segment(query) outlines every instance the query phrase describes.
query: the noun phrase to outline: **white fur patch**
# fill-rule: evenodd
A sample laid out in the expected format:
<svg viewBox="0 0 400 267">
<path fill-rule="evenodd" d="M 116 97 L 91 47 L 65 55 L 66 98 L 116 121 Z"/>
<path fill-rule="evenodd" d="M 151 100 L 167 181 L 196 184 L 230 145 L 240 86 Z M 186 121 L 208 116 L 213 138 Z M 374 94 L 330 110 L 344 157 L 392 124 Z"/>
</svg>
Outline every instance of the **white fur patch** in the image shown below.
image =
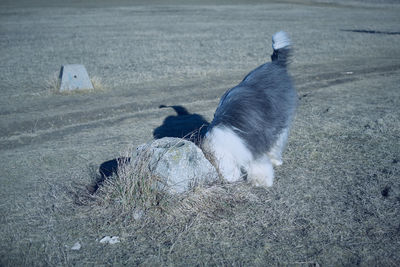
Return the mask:
<svg viewBox="0 0 400 267">
<path fill-rule="evenodd" d="M 288 36 L 284 31 L 280 31 L 276 33 L 275 33 L 272 38 L 272 46 L 274 50 L 277 50 L 288 46 L 291 44 Z"/>
<path fill-rule="evenodd" d="M 266 155 L 260 158 L 255 160 L 252 154 L 241 138 L 228 127 L 219 127 L 217 126 L 207 133 L 203 145 L 203 149 L 208 152 L 212 153 L 215 158 L 217 166 L 221 175 L 229 182 L 235 182 L 242 179 L 241 167 L 246 170 L 248 179 L 254 186 L 263 186 L 265 187 L 272 186 L 274 178 L 274 172 L 270 158 Z"/>
<path fill-rule="evenodd" d="M 273 167 L 270 160 L 267 155 L 251 162 L 249 166 L 247 171 L 248 173 L 248 179 L 253 185 L 258 186 L 269 187 L 273 185 L 274 176 L 274 172 Z"/>
<path fill-rule="evenodd" d="M 241 167 L 245 167 L 246 168 L 253 159 L 252 153 L 247 148 L 243 140 L 228 127 L 221 127 L 217 126 L 207 133 L 202 147 L 207 151 L 212 153 L 215 158 L 218 169 L 221 174 L 227 181 L 232 182 L 238 181 L 242 178 Z"/>
</svg>

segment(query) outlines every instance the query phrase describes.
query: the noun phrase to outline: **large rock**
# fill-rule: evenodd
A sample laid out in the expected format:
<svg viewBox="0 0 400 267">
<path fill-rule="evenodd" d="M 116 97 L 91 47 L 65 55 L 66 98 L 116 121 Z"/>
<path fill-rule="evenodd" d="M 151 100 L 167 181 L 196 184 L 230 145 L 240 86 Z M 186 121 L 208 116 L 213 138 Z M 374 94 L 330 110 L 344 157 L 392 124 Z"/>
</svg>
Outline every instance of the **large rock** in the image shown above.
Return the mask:
<svg viewBox="0 0 400 267">
<path fill-rule="evenodd" d="M 206 158 L 201 150 L 194 143 L 178 138 L 165 137 L 142 145 L 137 148 L 136 166 L 145 166 L 152 176 L 158 177 L 159 186 L 171 193 L 181 193 L 191 189 L 198 185 L 209 184 L 218 180 L 218 175 L 216 170 Z"/>
</svg>

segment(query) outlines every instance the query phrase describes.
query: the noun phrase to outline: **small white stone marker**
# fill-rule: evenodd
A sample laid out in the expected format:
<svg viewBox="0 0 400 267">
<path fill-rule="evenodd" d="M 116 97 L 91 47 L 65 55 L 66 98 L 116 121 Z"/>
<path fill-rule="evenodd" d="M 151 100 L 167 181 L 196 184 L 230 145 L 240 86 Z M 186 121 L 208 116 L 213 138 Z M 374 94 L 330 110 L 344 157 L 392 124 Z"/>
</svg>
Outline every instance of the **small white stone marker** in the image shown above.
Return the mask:
<svg viewBox="0 0 400 267">
<path fill-rule="evenodd" d="M 60 74 L 61 83 L 60 90 L 61 92 L 65 91 L 80 90 L 84 90 L 93 89 L 93 86 L 85 67 L 82 65 L 76 64 L 72 64 L 70 65 L 65 65 L 61 67 Z"/>
</svg>

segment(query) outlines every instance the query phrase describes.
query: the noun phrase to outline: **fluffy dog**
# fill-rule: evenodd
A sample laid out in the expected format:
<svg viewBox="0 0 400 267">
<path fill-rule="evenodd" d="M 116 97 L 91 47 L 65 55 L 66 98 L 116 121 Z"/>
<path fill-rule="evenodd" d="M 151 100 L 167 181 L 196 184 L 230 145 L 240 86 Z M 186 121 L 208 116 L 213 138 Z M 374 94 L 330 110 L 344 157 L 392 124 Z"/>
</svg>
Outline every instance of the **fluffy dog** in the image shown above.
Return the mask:
<svg viewBox="0 0 400 267">
<path fill-rule="evenodd" d="M 203 150 L 212 155 L 219 173 L 229 182 L 234 182 L 247 177 L 247 180 L 256 186 L 272 186 L 274 178 L 273 165 L 277 166 L 282 164 L 282 153 L 285 147 L 297 104 L 297 94 L 287 70 L 288 61 L 291 51 L 290 41 L 286 33 L 281 31 L 274 34 L 272 40 L 273 53 L 271 56 L 272 62 L 265 63 L 252 71 L 236 86 L 230 89 L 222 96 L 212 121 L 203 140 Z"/>
</svg>

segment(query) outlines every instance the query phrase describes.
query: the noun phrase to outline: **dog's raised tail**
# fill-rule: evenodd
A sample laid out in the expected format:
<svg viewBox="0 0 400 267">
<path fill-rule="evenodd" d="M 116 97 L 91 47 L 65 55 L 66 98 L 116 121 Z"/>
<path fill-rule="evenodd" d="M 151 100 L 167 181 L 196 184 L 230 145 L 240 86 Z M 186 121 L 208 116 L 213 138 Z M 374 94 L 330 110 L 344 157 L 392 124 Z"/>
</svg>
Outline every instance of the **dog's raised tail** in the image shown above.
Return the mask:
<svg viewBox="0 0 400 267">
<path fill-rule="evenodd" d="M 287 67 L 285 66 L 289 63 L 289 59 L 291 52 L 291 43 L 289 38 L 286 32 L 282 31 L 278 31 L 280 32 L 275 33 L 272 38 L 272 43 L 273 53 L 271 56 L 271 60 L 275 63 L 282 66 Z"/>
</svg>

